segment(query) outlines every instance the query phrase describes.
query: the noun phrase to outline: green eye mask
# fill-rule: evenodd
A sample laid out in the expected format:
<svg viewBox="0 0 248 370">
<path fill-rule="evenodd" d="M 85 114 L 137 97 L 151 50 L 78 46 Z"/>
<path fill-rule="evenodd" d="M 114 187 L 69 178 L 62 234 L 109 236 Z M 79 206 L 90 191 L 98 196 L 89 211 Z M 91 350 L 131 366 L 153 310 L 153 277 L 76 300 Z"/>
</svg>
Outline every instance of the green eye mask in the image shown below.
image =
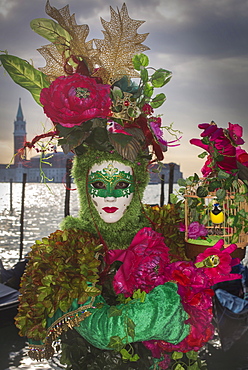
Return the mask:
<svg viewBox="0 0 248 370">
<path fill-rule="evenodd" d="M 133 176 L 129 173 L 124 171 L 120 171 L 111 164 L 107 164 L 109 165 L 101 171 L 91 172 L 88 178 L 88 188 L 89 194 L 93 197 L 104 197 L 102 198 L 111 197 L 116 197 L 114 198 L 123 197 L 127 197 L 134 192 L 134 185 Z"/>
</svg>

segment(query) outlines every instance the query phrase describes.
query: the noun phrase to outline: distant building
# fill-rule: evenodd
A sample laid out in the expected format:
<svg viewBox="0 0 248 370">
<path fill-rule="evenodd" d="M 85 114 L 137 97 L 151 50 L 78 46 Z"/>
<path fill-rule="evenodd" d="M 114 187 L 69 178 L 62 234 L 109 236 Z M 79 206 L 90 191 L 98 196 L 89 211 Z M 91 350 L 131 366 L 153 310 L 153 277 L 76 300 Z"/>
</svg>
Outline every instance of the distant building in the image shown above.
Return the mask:
<svg viewBox="0 0 248 370">
<path fill-rule="evenodd" d="M 24 119 L 21 103 L 21 99 L 19 99 L 19 104 L 16 119 L 14 122 L 14 134 L 13 132 L 14 140 L 14 164 L 6 168 L 7 164 L 0 164 L 0 182 L 8 182 L 12 179 L 13 182 L 23 182 L 23 173 L 27 173 L 26 182 L 41 182 L 42 178 L 42 171 L 47 178 L 53 182 L 66 182 L 66 167 L 67 163 L 70 164 L 67 160 L 71 161 L 73 157 L 73 153 L 69 153 L 66 155 L 62 152 L 50 153 L 54 155 L 47 161 L 52 165 L 41 164 L 41 156 L 39 155 L 33 157 L 29 160 L 26 159 L 26 152 L 23 153 L 22 157 L 18 154 L 16 154 L 24 145 L 26 141 L 26 122 Z"/>
<path fill-rule="evenodd" d="M 52 182 L 60 183 L 61 182 L 66 182 L 66 166 L 70 164 L 74 154 L 70 152 L 66 155 L 62 152 L 53 153 L 53 156 L 47 160 L 52 165 L 41 164 L 41 156 L 39 155 L 33 157 L 29 160 L 26 159 L 26 153 L 21 157 L 19 154 L 15 155 L 14 164 L 6 168 L 7 164 L 0 164 L 0 182 L 8 182 L 12 179 L 13 182 L 22 182 L 24 173 L 28 174 L 25 181 L 34 183 L 42 181 L 42 172 Z M 149 167 L 150 177 L 150 184 L 156 184 L 161 182 L 162 175 L 164 175 L 164 182 L 169 184 L 169 177 L 173 175 L 173 183 L 177 183 L 178 179 L 183 177 L 180 170 L 180 166 L 174 163 L 170 163 L 166 164 L 163 164 L 161 168 L 156 164 Z M 18 150 L 21 149 L 26 141 L 26 123 L 24 120 L 21 104 L 21 99 L 19 99 L 19 104 L 16 119 L 14 122 L 14 154 L 18 153 Z M 159 174 L 157 170 L 161 170 Z"/>
<path fill-rule="evenodd" d="M 173 163 L 163 163 L 161 169 L 158 164 L 153 164 L 153 165 L 149 167 L 150 177 L 149 185 L 150 184 L 156 184 L 161 182 L 162 178 L 163 175 L 164 177 L 164 181 L 165 183 L 169 183 L 169 181 L 170 175 L 173 179 L 173 183 L 177 183 L 178 179 L 183 178 L 183 174 L 180 170 L 180 166 L 179 165 L 172 162 Z"/>
</svg>

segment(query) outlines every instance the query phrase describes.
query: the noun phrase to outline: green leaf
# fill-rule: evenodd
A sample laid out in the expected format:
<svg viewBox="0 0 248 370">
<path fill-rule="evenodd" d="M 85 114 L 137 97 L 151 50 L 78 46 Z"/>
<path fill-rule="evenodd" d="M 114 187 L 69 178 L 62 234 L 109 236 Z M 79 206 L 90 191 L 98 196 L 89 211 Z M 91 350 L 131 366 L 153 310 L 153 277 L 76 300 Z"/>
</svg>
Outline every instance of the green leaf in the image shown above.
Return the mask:
<svg viewBox="0 0 248 370">
<path fill-rule="evenodd" d="M 127 331 L 129 336 L 134 340 L 135 332 L 135 327 L 136 325 L 133 320 L 128 317 L 127 320 Z"/>
<path fill-rule="evenodd" d="M 198 174 L 194 173 L 193 182 L 196 183 L 199 181 L 199 177 Z"/>
<path fill-rule="evenodd" d="M 221 182 L 217 180 L 212 180 L 214 181 L 211 181 L 208 187 L 208 189 L 211 193 L 212 192 L 221 187 L 222 185 L 222 183 Z"/>
<path fill-rule="evenodd" d="M 60 301 L 59 304 L 59 308 L 60 308 L 62 312 L 67 312 L 70 306 L 70 303 L 66 301 Z"/>
<path fill-rule="evenodd" d="M 221 200 L 225 199 L 226 193 L 225 189 L 218 189 L 216 192 L 216 194 L 217 200 Z"/>
<path fill-rule="evenodd" d="M 133 296 L 134 299 L 139 299 L 142 303 L 144 302 L 146 297 L 146 293 L 145 291 L 141 291 L 139 288 L 138 290 L 134 291 Z"/>
<path fill-rule="evenodd" d="M 183 353 L 182 352 L 178 352 L 174 351 L 172 354 L 171 358 L 174 360 L 177 360 L 182 358 L 183 357 Z"/>
<path fill-rule="evenodd" d="M 117 308 L 116 306 L 111 306 L 108 311 L 108 317 L 121 316 L 122 314 L 122 310 Z"/>
<path fill-rule="evenodd" d="M 201 159 L 205 158 L 208 154 L 205 150 L 204 152 L 198 155 L 198 158 L 202 158 Z"/>
<path fill-rule="evenodd" d="M 85 290 L 85 292 L 89 293 L 88 294 L 93 296 L 98 295 L 100 294 L 100 290 L 98 288 L 94 286 L 88 286 Z"/>
<path fill-rule="evenodd" d="M 129 361 L 134 362 L 138 361 L 140 358 L 138 355 L 139 354 L 135 354 L 129 358 Z"/>
<path fill-rule="evenodd" d="M 48 87 L 50 84 L 45 74 L 38 70 L 34 68 L 31 64 L 24 60 L 15 56 L 2 54 L 0 56 L 0 60 L 3 66 L 6 70 L 15 83 L 19 84 L 22 87 L 26 89 L 30 92 L 37 103 L 41 106 L 40 99 L 40 93 L 43 88 Z"/>
<path fill-rule="evenodd" d="M 143 68 L 142 67 L 140 75 L 141 79 L 142 80 L 144 84 L 148 82 L 148 73 L 147 69 Z"/>
<path fill-rule="evenodd" d="M 147 67 L 149 64 L 149 60 L 148 56 L 142 53 L 138 55 L 135 55 L 132 60 L 134 68 L 139 71 L 140 71 L 141 67 L 144 66 L 142 67 Z"/>
<path fill-rule="evenodd" d="M 57 49 L 61 52 L 63 52 L 69 45 L 71 38 L 70 34 L 62 27 L 56 22 L 50 19 L 44 18 L 38 18 L 31 21 L 30 24 L 31 29 L 40 35 L 48 40 L 52 43 L 56 45 Z"/>
<path fill-rule="evenodd" d="M 178 179 L 177 183 L 178 183 L 179 186 L 186 186 L 186 180 L 182 178 Z"/>
<path fill-rule="evenodd" d="M 196 361 L 195 363 L 189 366 L 188 366 L 187 370 L 200 370 L 199 366 L 198 365 Z"/>
<path fill-rule="evenodd" d="M 193 351 L 186 352 L 187 359 L 188 358 L 196 361 L 198 357 L 198 352 L 191 350 Z"/>
<path fill-rule="evenodd" d="M 176 365 L 175 370 L 185 370 L 184 367 L 179 364 L 177 364 L 177 367 Z"/>
<path fill-rule="evenodd" d="M 227 219 L 227 223 L 230 227 L 234 227 L 236 223 L 237 218 L 233 215 L 229 215 L 229 217 Z"/>
<path fill-rule="evenodd" d="M 124 149 L 126 146 L 133 138 L 132 136 L 123 134 L 121 133 L 115 133 L 111 134 L 112 133 L 108 134 L 111 135 L 111 139 L 122 146 Z"/>
<path fill-rule="evenodd" d="M 121 338 L 118 336 L 112 336 L 110 339 L 110 341 L 107 346 L 109 348 L 115 349 L 114 350 L 119 352 L 123 349 L 124 345 Z"/>
<path fill-rule="evenodd" d="M 154 74 L 151 77 L 151 81 L 152 85 L 156 88 L 162 87 L 169 82 L 172 76 L 171 72 L 167 70 L 161 68 L 157 70 L 156 70 Z"/>
<path fill-rule="evenodd" d="M 130 360 L 130 359 L 132 356 L 124 347 L 120 352 L 122 356 L 122 359 L 125 360 Z"/>
<path fill-rule="evenodd" d="M 176 204 L 178 202 L 178 198 L 176 194 L 172 193 L 170 195 L 170 203 L 172 204 Z"/>
<path fill-rule="evenodd" d="M 226 172 L 222 170 L 219 170 L 218 173 L 218 178 L 221 179 L 228 179 L 230 176 L 231 175 Z"/>
<path fill-rule="evenodd" d="M 150 103 L 151 107 L 156 109 L 157 108 L 161 106 L 165 101 L 166 99 L 166 97 L 164 93 L 161 93 L 157 95 L 156 94 L 155 99 L 154 97 Z"/>
<path fill-rule="evenodd" d="M 147 82 L 144 87 L 144 88 L 143 92 L 145 96 L 151 98 L 153 94 L 154 89 L 152 85 L 148 82 Z"/>
<path fill-rule="evenodd" d="M 196 192 L 197 196 L 203 198 L 201 197 L 206 197 L 208 194 L 208 188 L 207 190 L 204 186 L 200 186 L 198 187 Z"/>
</svg>

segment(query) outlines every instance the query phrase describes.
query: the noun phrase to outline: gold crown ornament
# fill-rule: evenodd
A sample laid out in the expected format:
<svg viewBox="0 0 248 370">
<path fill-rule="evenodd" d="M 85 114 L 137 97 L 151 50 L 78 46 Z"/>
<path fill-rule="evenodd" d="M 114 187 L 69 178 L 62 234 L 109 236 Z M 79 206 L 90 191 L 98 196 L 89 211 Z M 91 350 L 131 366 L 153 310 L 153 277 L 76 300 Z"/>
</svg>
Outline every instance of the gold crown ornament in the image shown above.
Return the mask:
<svg viewBox="0 0 248 370">
<path fill-rule="evenodd" d="M 68 5 L 60 9 L 53 8 L 47 0 L 46 7 L 46 13 L 52 19 L 38 18 L 31 21 L 31 28 L 37 33 L 47 39 L 51 43 L 38 49 L 46 61 L 45 67 L 36 69 L 33 65 L 24 60 L 12 55 L 1 54 L 0 59 L 3 66 L 15 82 L 30 91 L 36 102 L 43 106 L 44 113 L 53 121 L 53 129 L 46 133 L 35 137 L 31 142 L 26 142 L 23 149 L 35 147 L 36 143 L 43 138 L 57 139 L 65 153 L 72 151 L 78 155 L 86 153 L 88 148 L 117 153 L 127 160 L 135 161 L 139 152 L 144 154 L 151 158 L 154 153 L 156 160 L 161 161 L 168 145 L 167 141 L 163 139 L 163 134 L 161 117 L 154 115 L 154 110 L 162 105 L 167 100 L 163 92 L 154 96 L 155 88 L 161 88 L 171 80 L 171 72 L 162 68 L 155 70 L 148 67 L 149 59 L 143 52 L 150 49 L 143 44 L 149 33 L 140 34 L 136 31 L 145 21 L 135 20 L 130 18 L 125 4 L 115 12 L 110 6 L 111 17 L 109 22 L 101 19 L 104 38 L 87 40 L 89 29 L 88 25 L 78 25 L 75 19 L 75 14 L 70 14 Z M 170 125 L 167 130 L 178 140 L 176 130 L 172 130 Z M 131 79 L 139 79 L 139 84 Z"/>
</svg>

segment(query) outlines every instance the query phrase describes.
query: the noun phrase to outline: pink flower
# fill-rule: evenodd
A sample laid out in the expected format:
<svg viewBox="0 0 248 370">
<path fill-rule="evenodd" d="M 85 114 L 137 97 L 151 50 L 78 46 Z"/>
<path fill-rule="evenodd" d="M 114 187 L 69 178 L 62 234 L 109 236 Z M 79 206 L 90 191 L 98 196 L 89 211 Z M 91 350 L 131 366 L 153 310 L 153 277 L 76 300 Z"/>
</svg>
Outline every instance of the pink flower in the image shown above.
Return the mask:
<svg viewBox="0 0 248 370">
<path fill-rule="evenodd" d="M 42 89 L 40 97 L 40 101 L 43 107 L 45 113 L 55 124 L 58 123 L 66 127 L 71 127 L 80 125 L 82 123 L 95 118 L 105 118 L 111 115 L 110 106 L 111 108 L 110 89 L 110 85 L 97 84 L 96 79 L 75 73 L 70 76 L 60 76 L 47 88 Z"/>
<path fill-rule="evenodd" d="M 186 227 L 184 223 L 180 222 L 179 227 L 179 231 L 184 232 L 186 231 Z"/>
<path fill-rule="evenodd" d="M 224 240 L 221 239 L 212 247 L 207 248 L 203 253 L 199 254 L 196 258 L 196 264 L 205 260 L 212 256 L 217 256 L 218 261 L 218 265 L 214 267 L 202 267 L 203 271 L 207 275 L 211 282 L 211 286 L 219 282 L 230 280 L 240 279 L 242 275 L 231 273 L 232 266 L 239 263 L 239 259 L 232 260 L 231 253 L 237 248 L 236 244 L 232 244 L 225 249 L 221 250 L 224 244 Z"/>
<path fill-rule="evenodd" d="M 230 137 L 234 144 L 235 146 L 244 144 L 244 140 L 242 138 L 243 130 L 241 126 L 237 124 L 233 124 L 229 122 L 229 126 L 228 129 Z"/>
<path fill-rule="evenodd" d="M 113 282 L 114 289 L 117 294 L 122 293 L 126 296 L 131 296 L 134 290 L 139 289 L 148 292 L 155 287 L 164 283 L 163 271 L 169 263 L 168 248 L 165 244 L 163 236 L 150 228 L 145 227 L 137 233 L 127 250 L 109 250 L 105 261 L 110 264 L 117 260 L 123 262 L 122 266 L 120 267 L 115 276 Z"/>
<path fill-rule="evenodd" d="M 191 223 L 188 228 L 188 238 L 193 239 L 197 239 L 199 237 L 203 236 L 203 237 L 207 235 L 208 233 L 208 231 L 205 226 L 196 221 Z"/>
<path fill-rule="evenodd" d="M 151 117 L 152 122 L 151 120 L 149 123 L 149 125 L 154 135 L 160 146 L 163 151 L 166 151 L 167 149 L 167 140 L 166 142 L 163 138 L 163 132 L 161 128 L 161 118 L 159 117 Z"/>
</svg>

